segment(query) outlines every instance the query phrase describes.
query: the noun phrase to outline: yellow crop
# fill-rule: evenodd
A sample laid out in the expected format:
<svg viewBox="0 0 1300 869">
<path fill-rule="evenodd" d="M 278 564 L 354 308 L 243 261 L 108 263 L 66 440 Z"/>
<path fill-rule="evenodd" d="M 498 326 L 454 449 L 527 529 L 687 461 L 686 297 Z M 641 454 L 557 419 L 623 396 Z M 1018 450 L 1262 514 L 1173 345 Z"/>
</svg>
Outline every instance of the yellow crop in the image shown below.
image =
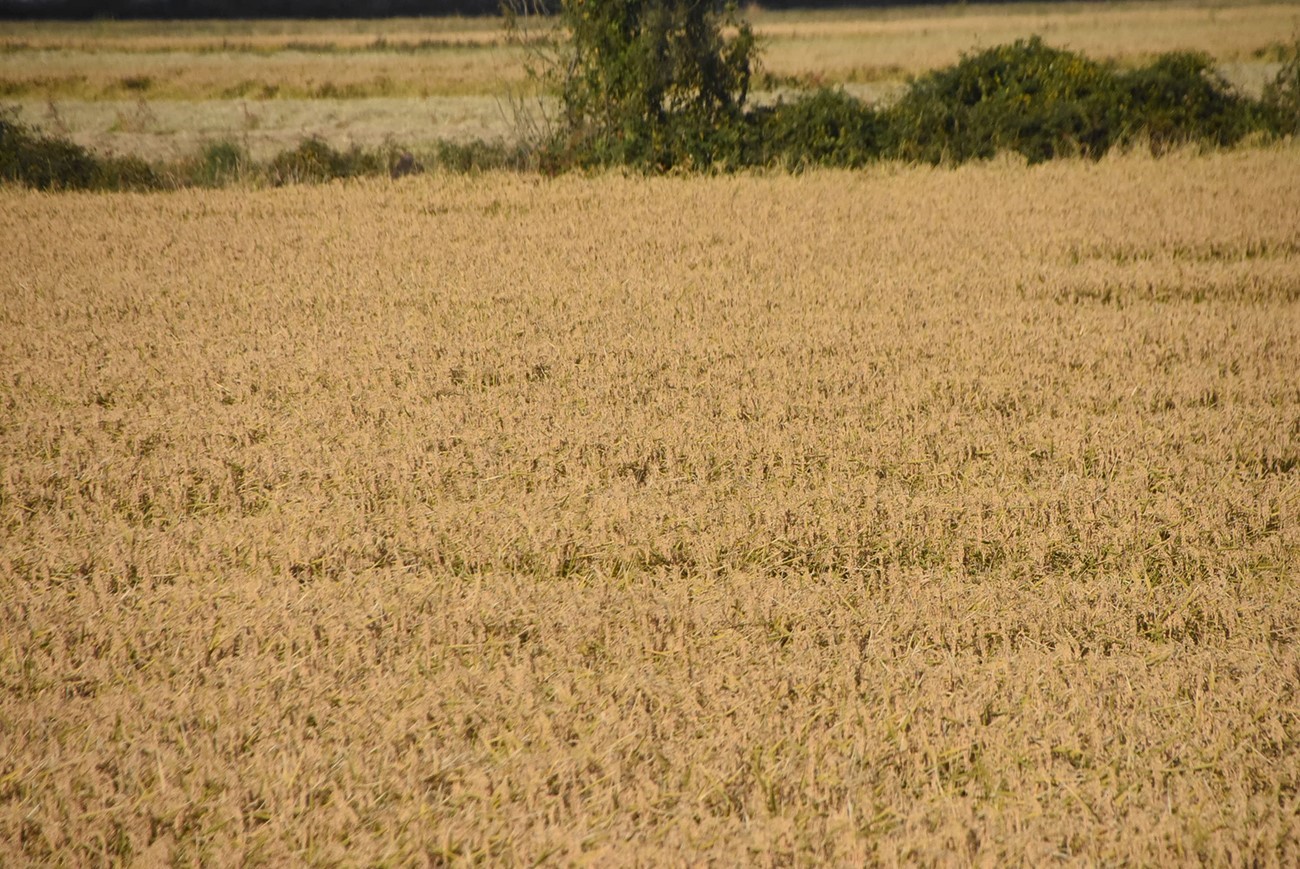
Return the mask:
<svg viewBox="0 0 1300 869">
<path fill-rule="evenodd" d="M 1300 859 L 1300 258 L 1300 159 L 1289 145 L 1219 154 L 1061 163 L 680 179 L 426 175 L 397 182 L 108 196 L 0 191 L 0 838 L 0 861 L 415 864 L 805 863 L 1293 863 Z"/>
</svg>

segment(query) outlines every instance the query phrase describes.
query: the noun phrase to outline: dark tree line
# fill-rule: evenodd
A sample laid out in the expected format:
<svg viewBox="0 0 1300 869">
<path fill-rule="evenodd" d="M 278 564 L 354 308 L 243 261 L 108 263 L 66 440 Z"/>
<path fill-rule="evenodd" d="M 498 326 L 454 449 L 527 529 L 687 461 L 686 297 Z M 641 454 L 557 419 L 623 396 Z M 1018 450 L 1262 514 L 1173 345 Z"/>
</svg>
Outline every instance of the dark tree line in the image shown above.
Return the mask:
<svg viewBox="0 0 1300 869">
<path fill-rule="evenodd" d="M 35 18 L 81 20 L 101 18 L 134 19 L 261 18 L 379 18 L 403 16 L 476 15 L 497 15 L 501 7 L 501 0 L 0 0 L 0 18 Z M 908 5 L 935 5 L 943 0 L 761 0 L 764 8 L 870 7 Z"/>
<path fill-rule="evenodd" d="M 499 0 L 0 0 L 0 17 L 82 20 L 91 19 L 165 19 L 330 18 L 380 18 L 404 16 L 469 15 L 496 15 L 500 8 Z"/>
</svg>

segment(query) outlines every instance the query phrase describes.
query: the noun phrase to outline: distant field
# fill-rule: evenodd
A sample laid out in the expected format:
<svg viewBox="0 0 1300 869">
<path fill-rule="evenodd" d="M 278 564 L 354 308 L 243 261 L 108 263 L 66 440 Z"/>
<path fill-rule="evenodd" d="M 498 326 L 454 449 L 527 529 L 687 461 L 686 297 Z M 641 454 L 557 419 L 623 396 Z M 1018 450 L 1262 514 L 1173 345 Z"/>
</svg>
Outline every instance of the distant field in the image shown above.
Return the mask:
<svg viewBox="0 0 1300 869">
<path fill-rule="evenodd" d="M 514 133 L 508 100 L 537 90 L 525 75 L 525 51 L 505 41 L 500 21 L 489 19 L 399 19 L 362 21 L 7 23 L 0 35 L 0 99 L 19 106 L 26 119 L 65 129 L 76 141 L 103 149 L 163 158 L 191 152 L 195 140 L 217 136 L 242 138 L 258 153 L 276 150 L 307 133 L 318 133 L 337 144 L 377 144 L 392 136 L 418 141 L 507 136 Z M 1283 49 L 1300 30 L 1300 8 L 1292 4 L 1127 3 L 941 7 L 916 10 L 851 10 L 829 13 L 752 11 L 749 16 L 765 43 L 760 90 L 821 83 L 845 85 L 862 97 L 888 97 L 906 77 L 955 61 L 961 53 L 1038 33 L 1052 43 L 1129 65 L 1166 50 L 1189 49 L 1209 52 L 1242 87 L 1257 92 Z"/>
<path fill-rule="evenodd" d="M 0 457 L 0 863 L 543 864 L 1296 864 L 1300 848 L 1300 157 L 1294 144 L 1220 154 L 1069 162 L 682 179 L 436 175 L 342 185 L 99 196 L 0 190 Z"/>
<path fill-rule="evenodd" d="M 176 159 L 193 155 L 207 142 L 229 139 L 245 147 L 254 159 L 263 160 L 295 146 L 306 136 L 318 136 L 340 147 L 355 145 L 378 147 L 390 142 L 414 145 L 437 139 L 457 141 L 510 138 L 516 133 L 511 101 L 487 96 L 459 97 L 413 98 L 230 100 L 160 101 L 62 101 L 55 103 L 25 104 L 21 117 L 47 131 L 62 132 L 98 151 L 141 155 L 151 159 Z"/>
</svg>

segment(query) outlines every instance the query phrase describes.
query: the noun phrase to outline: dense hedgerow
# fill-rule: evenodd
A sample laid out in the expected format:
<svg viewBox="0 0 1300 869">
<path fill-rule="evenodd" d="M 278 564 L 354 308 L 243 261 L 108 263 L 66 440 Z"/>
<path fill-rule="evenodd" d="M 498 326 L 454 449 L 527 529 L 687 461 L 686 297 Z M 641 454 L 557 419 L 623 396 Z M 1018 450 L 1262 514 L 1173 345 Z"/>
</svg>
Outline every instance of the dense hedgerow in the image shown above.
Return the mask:
<svg viewBox="0 0 1300 869">
<path fill-rule="evenodd" d="M 1156 152 L 1185 143 L 1202 143 L 1218 146 L 1231 145 L 1253 132 L 1268 128 L 1267 117 L 1259 103 L 1237 93 L 1215 69 L 1210 56 L 1192 52 L 1175 52 L 1163 55 L 1147 66 L 1116 76 L 1112 111 L 1117 115 L 1111 126 L 1113 144 L 1129 144 L 1136 138 L 1145 138 Z"/>
<path fill-rule="evenodd" d="M 753 48 L 744 31 L 729 39 L 710 33 L 732 18 L 702 13 L 687 0 L 657 14 L 651 8 L 657 0 L 640 0 L 642 21 L 628 11 L 634 0 L 624 0 L 618 20 L 580 21 L 574 39 L 597 41 L 568 57 L 567 80 L 558 80 L 563 108 L 556 132 L 541 143 L 509 145 L 499 142 L 435 143 L 415 165 L 436 165 L 453 172 L 535 167 L 547 172 L 616 165 L 652 172 L 778 166 L 796 170 L 813 166 L 856 167 L 881 159 L 949 165 L 1014 151 L 1033 163 L 1060 157 L 1098 158 L 1112 148 L 1143 145 L 1158 153 L 1180 145 L 1229 146 L 1251 135 L 1294 135 L 1300 128 L 1300 40 L 1257 101 L 1234 90 L 1203 53 L 1173 52 L 1126 72 L 1032 38 L 967 55 L 954 65 L 915 78 L 895 103 L 879 109 L 836 89 L 819 89 L 770 106 L 745 107 Z M 352 148 L 342 151 L 315 137 L 260 164 L 233 142 L 210 143 L 197 158 L 157 167 L 135 157 L 101 157 L 66 139 L 44 135 L 0 112 L 0 179 L 42 189 L 114 190 L 223 185 L 239 180 L 277 185 L 407 172 L 394 169 L 400 150 Z"/>
<path fill-rule="evenodd" d="M 839 91 L 822 89 L 773 106 L 746 108 L 751 71 L 758 55 L 750 32 L 735 16 L 734 7 L 721 8 L 705 0 L 614 0 L 598 3 L 573 1 L 560 10 L 569 37 L 544 75 L 559 94 L 562 106 L 557 133 L 541 146 L 543 165 L 556 169 L 622 164 L 648 171 L 775 165 L 797 168 L 814 165 L 854 167 L 879 158 L 935 163 L 957 163 L 1015 151 L 1034 163 L 1063 156 L 1099 157 L 1114 147 L 1145 143 L 1156 153 L 1181 144 L 1230 145 L 1253 133 L 1294 133 L 1300 113 L 1300 63 L 1293 58 L 1259 101 L 1236 92 L 1203 53 L 1171 52 L 1128 72 L 1030 38 L 965 56 L 958 63 L 912 80 L 897 103 L 880 110 Z"/>
<path fill-rule="evenodd" d="M 1046 46 L 1038 38 L 993 48 L 964 58 L 956 65 L 930 73 L 913 81 L 902 98 L 886 112 L 889 156 L 926 162 L 962 161 L 991 157 L 1000 151 L 1017 151 L 1034 162 L 1064 155 L 1097 156 L 1110 145 L 1111 112 L 1114 99 L 1114 76 L 1105 66 L 1076 54 Z"/>
<path fill-rule="evenodd" d="M 303 140 L 297 148 L 283 152 L 271 160 L 267 170 L 269 178 L 273 184 L 316 182 L 342 178 L 381 174 L 386 166 L 380 154 L 355 147 L 343 152 L 337 150 L 321 139 L 313 137 Z"/>
</svg>

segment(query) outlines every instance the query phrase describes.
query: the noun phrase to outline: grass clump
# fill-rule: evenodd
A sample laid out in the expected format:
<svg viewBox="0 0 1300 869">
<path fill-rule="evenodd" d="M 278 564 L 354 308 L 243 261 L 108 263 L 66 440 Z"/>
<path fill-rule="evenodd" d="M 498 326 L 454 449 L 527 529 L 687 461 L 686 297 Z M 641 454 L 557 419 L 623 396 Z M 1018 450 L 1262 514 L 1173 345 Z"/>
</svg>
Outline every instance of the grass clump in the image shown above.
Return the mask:
<svg viewBox="0 0 1300 869">
<path fill-rule="evenodd" d="M 252 164 L 246 149 L 237 143 L 229 140 L 220 140 L 206 144 L 195 161 L 189 167 L 189 179 L 195 186 L 212 187 L 219 187 L 235 182 L 247 173 Z"/>
<path fill-rule="evenodd" d="M 321 182 L 334 179 L 383 174 L 387 168 L 387 162 L 381 154 L 354 146 L 346 151 L 339 151 L 317 136 L 303 140 L 294 150 L 282 152 L 271 160 L 266 171 L 269 182 L 276 186 L 290 183 Z"/>
</svg>

